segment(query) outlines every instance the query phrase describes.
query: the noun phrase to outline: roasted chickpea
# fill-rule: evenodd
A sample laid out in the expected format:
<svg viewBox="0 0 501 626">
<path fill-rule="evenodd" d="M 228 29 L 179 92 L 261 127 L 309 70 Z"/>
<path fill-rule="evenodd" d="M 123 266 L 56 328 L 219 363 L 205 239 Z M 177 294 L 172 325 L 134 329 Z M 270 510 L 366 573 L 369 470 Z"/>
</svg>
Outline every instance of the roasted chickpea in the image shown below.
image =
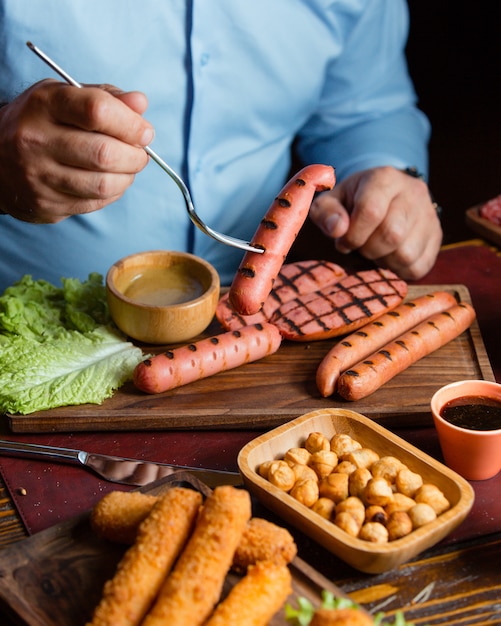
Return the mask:
<svg viewBox="0 0 501 626">
<path fill-rule="evenodd" d="M 347 454 L 353 451 L 362 447 L 360 443 L 347 434 L 338 433 L 333 436 L 330 441 L 330 449 L 336 453 L 338 457 L 342 457 Z"/>
<path fill-rule="evenodd" d="M 290 492 L 290 495 L 303 504 L 308 507 L 310 507 L 318 500 L 319 494 L 318 480 L 307 480 L 301 480 L 295 483 Z"/>
<path fill-rule="evenodd" d="M 370 471 L 366 468 L 358 468 L 349 475 L 349 495 L 358 497 L 363 500 L 363 496 L 367 483 L 372 479 L 372 475 Z"/>
<path fill-rule="evenodd" d="M 398 459 L 392 456 L 383 456 L 371 466 L 371 471 L 374 478 L 383 478 L 390 484 L 395 483 L 398 472 L 405 468 L 405 465 Z"/>
<path fill-rule="evenodd" d="M 319 497 L 317 501 L 312 505 L 311 509 L 320 515 L 327 520 L 331 520 L 335 512 L 336 505 L 332 499 L 325 497 Z"/>
<path fill-rule="evenodd" d="M 388 543 L 388 532 L 385 526 L 377 522 L 368 522 L 363 525 L 361 529 L 359 534 L 359 538 L 373 543 Z"/>
<path fill-rule="evenodd" d="M 388 515 L 384 508 L 378 505 L 371 505 L 366 508 L 365 513 L 365 522 L 377 522 L 386 525 L 388 519 Z"/>
<path fill-rule="evenodd" d="M 413 498 L 416 492 L 423 484 L 423 480 L 420 474 L 413 472 L 409 468 L 404 468 L 397 473 L 396 480 L 396 485 L 399 492 L 409 497 Z"/>
<path fill-rule="evenodd" d="M 270 467 L 274 461 L 273 460 L 269 460 L 264 462 L 260 464 L 257 470 L 258 474 L 262 477 L 266 479 L 268 479 L 269 471 Z"/>
<path fill-rule="evenodd" d="M 357 469 L 355 465 L 348 461 L 340 461 L 333 470 L 334 472 L 341 473 L 351 474 L 352 473 Z"/>
<path fill-rule="evenodd" d="M 349 494 L 348 489 L 348 484 L 349 476 L 346 474 L 340 474 L 332 473 L 324 478 L 319 484 L 319 496 L 331 498 L 336 504 L 347 498 Z"/>
<path fill-rule="evenodd" d="M 393 500 L 385 506 L 385 508 L 389 516 L 393 511 L 407 511 L 417 503 L 413 499 L 398 492 L 393 494 Z"/>
<path fill-rule="evenodd" d="M 450 503 L 439 488 L 433 484 L 425 483 L 417 491 L 414 498 L 417 503 L 427 503 L 434 509 L 437 515 L 439 515 L 450 508 Z"/>
<path fill-rule="evenodd" d="M 268 473 L 268 480 L 276 487 L 284 491 L 288 491 L 293 487 L 296 480 L 294 472 L 287 462 L 282 460 L 276 460 L 270 465 Z"/>
<path fill-rule="evenodd" d="M 311 432 L 308 436 L 305 442 L 304 446 L 308 452 L 313 453 L 323 450 L 330 450 L 330 444 L 329 440 L 323 433 L 317 432 Z"/>
<path fill-rule="evenodd" d="M 384 506 L 388 505 L 393 499 L 393 492 L 391 487 L 383 478 L 372 478 L 367 484 L 363 493 L 363 498 L 366 503 Z"/>
<path fill-rule="evenodd" d="M 436 512 L 429 504 L 423 503 L 418 503 L 407 512 L 415 529 L 427 524 L 435 520 L 437 516 Z"/>
<path fill-rule="evenodd" d="M 344 500 L 338 503 L 336 507 L 336 515 L 342 512 L 346 512 L 353 516 L 356 520 L 360 529 L 365 520 L 365 506 L 363 502 L 358 498 L 353 496 L 349 496 Z"/>
<path fill-rule="evenodd" d="M 329 475 L 337 464 L 338 459 L 336 454 L 329 450 L 319 450 L 319 451 L 312 453 L 310 458 L 309 465 L 315 472 L 320 480 Z"/>
<path fill-rule="evenodd" d="M 336 511 L 333 523 L 340 528 L 349 535 L 353 537 L 357 537 L 360 531 L 361 526 L 358 522 L 350 513 L 341 511 L 339 513 Z"/>
<path fill-rule="evenodd" d="M 391 513 L 388 519 L 386 526 L 388 533 L 388 537 L 390 541 L 396 540 L 409 534 L 413 529 L 412 521 L 407 512 L 403 511 L 396 511 Z"/>
<path fill-rule="evenodd" d="M 306 465 L 297 463 L 290 466 L 294 473 L 296 478 L 296 482 L 299 480 L 313 480 L 318 482 L 318 477 L 314 470 L 310 467 Z"/>
<path fill-rule="evenodd" d="M 368 448 L 359 448 L 361 449 L 354 450 L 346 455 L 343 455 L 342 460 L 346 460 L 351 462 L 358 468 L 366 468 L 370 470 L 373 464 L 379 459 L 379 455 L 373 450 Z"/>
<path fill-rule="evenodd" d="M 300 447 L 294 447 L 296 448 L 291 448 L 285 453 L 284 458 L 285 461 L 291 464 L 302 464 L 306 465 L 309 461 L 311 454 L 309 451 L 304 448 Z"/>
</svg>

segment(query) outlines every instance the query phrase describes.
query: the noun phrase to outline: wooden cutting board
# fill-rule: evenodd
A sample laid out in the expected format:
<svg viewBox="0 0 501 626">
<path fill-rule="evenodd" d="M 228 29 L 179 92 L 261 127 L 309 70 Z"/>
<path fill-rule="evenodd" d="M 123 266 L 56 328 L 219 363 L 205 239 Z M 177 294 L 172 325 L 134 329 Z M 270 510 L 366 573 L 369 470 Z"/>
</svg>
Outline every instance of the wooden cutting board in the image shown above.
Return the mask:
<svg viewBox="0 0 501 626">
<path fill-rule="evenodd" d="M 476 320 L 469 329 L 459 337 L 398 375 L 369 397 L 355 402 L 348 402 L 336 395 L 328 398 L 322 398 L 316 387 L 315 375 L 318 365 L 337 340 L 302 343 L 284 341 L 278 352 L 264 359 L 158 395 L 147 395 L 135 389 L 132 383 L 126 384 L 101 405 L 80 405 L 37 412 L 26 416 L 8 415 L 12 432 L 58 432 L 192 429 L 266 429 L 274 427 L 313 410 L 329 407 L 349 408 L 389 426 L 419 426 L 433 423 L 428 405 L 433 394 L 442 385 L 461 379 L 495 379 Z M 408 299 L 437 290 L 450 290 L 459 300 L 471 303 L 469 291 L 464 285 L 427 285 L 409 287 Z M 216 334 L 221 329 L 215 321 L 205 334 Z"/>
<path fill-rule="evenodd" d="M 89 514 L 85 514 L 74 519 L 47 529 L 0 552 L 0 606 L 15 622 L 29 626 L 59 626 L 63 625 L 82 626 L 90 619 L 94 608 L 99 601 L 105 581 L 112 577 L 116 567 L 126 548 L 98 538 L 93 532 L 89 523 Z M 317 607 L 321 602 L 321 591 L 326 588 L 336 596 L 345 596 L 342 591 L 308 564 L 296 557 L 290 565 L 293 581 L 293 591 L 288 601 L 297 607 L 296 599 L 300 596 L 306 597 Z M 157 495 L 174 485 L 194 488 L 207 495 L 209 491 L 205 485 L 189 474 L 181 472 L 151 485 L 142 491 Z M 281 611 L 270 621 L 270 626 L 286 626 L 285 613 Z M 238 575 L 229 573 L 225 586 L 226 592 L 238 579 Z"/>
</svg>

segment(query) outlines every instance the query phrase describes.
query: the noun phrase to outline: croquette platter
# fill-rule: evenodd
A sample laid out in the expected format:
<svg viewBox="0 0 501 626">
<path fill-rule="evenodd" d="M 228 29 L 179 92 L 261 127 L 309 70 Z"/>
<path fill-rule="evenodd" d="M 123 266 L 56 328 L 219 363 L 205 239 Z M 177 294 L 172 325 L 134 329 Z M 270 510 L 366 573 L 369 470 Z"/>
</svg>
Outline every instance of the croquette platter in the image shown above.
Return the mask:
<svg viewBox="0 0 501 626">
<path fill-rule="evenodd" d="M 10 617 L 18 623 L 30 626 L 59 626 L 63 624 L 82 626 L 91 618 L 93 610 L 99 601 L 105 581 L 112 577 L 118 563 L 127 548 L 98 537 L 90 526 L 90 512 L 41 532 L 2 551 L 0 558 L 0 601 Z M 321 603 L 321 590 L 327 590 L 338 596 L 344 596 L 343 592 L 322 575 L 296 556 L 289 566 L 292 577 L 292 592 L 288 601 L 295 605 L 298 596 L 306 597 L 317 606 Z M 207 496 L 211 490 L 190 474 L 180 472 L 149 486 L 141 491 L 153 495 L 161 495 L 173 486 L 180 486 L 194 489 Z M 270 622 L 271 626 L 286 626 L 284 611 L 280 610 Z M 224 595 L 238 580 L 239 575 L 230 573 L 226 579 Z"/>
<path fill-rule="evenodd" d="M 284 341 L 277 352 L 265 358 L 161 394 L 149 395 L 137 390 L 130 381 L 101 405 L 84 405 L 58 408 L 25 415 L 7 415 L 12 432 L 57 432 L 198 429 L 264 429 L 278 426 L 309 411 L 331 407 L 349 409 L 363 414 L 387 426 L 418 426 L 432 424 L 429 401 L 438 388 L 455 380 L 468 379 L 495 380 L 476 319 L 468 330 L 435 352 L 422 359 L 384 385 L 373 394 L 361 400 L 349 402 L 336 395 L 324 398 L 317 389 L 315 381 L 316 368 L 337 340 L 314 341 L 303 343 Z M 407 300 L 437 290 L 450 291 L 461 301 L 471 304 L 470 291 L 463 285 L 410 285 Z M 214 335 L 222 330 L 214 321 L 203 335 Z M 144 346 L 145 354 L 165 351 L 166 347 Z"/>
</svg>

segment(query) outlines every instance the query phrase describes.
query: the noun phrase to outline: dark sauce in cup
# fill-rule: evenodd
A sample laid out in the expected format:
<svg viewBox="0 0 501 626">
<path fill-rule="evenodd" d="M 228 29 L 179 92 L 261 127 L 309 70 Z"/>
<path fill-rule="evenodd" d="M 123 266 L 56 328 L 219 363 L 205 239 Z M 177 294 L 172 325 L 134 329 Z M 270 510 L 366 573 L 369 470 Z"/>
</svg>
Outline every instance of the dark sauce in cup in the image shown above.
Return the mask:
<svg viewBox="0 0 501 626">
<path fill-rule="evenodd" d="M 496 399 L 482 396 L 464 396 L 450 401 L 443 406 L 440 412 L 442 418 L 455 426 L 471 430 L 484 431 L 501 429 L 501 401 Z"/>
</svg>

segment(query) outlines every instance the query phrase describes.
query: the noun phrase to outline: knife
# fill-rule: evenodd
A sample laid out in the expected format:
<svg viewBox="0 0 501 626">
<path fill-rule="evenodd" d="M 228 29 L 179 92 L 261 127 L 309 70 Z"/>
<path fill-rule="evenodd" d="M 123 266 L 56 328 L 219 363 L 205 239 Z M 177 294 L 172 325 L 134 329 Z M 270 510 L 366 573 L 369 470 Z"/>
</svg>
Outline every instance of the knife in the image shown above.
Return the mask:
<svg viewBox="0 0 501 626">
<path fill-rule="evenodd" d="M 226 471 L 167 464 L 93 453 L 82 450 L 16 442 L 7 440 L 0 440 L 0 453 L 22 458 L 31 458 L 77 465 L 90 469 L 106 480 L 116 483 L 137 486 L 143 486 L 169 475 L 177 471 L 186 471 L 192 473 L 200 480 L 210 487 L 225 484 L 239 486 L 244 484 L 239 473 Z"/>
</svg>

